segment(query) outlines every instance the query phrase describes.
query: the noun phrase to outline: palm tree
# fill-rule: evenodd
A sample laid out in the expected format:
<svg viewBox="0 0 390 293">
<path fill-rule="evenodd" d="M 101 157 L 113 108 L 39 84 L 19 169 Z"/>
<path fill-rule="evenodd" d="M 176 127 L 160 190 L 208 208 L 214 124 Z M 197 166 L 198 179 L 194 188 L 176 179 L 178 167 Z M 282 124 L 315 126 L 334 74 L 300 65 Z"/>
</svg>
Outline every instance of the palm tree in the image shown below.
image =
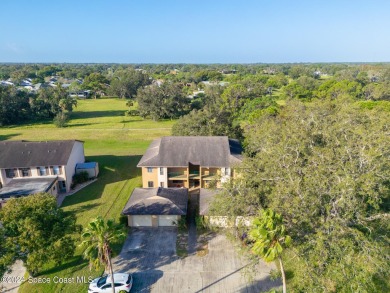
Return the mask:
<svg viewBox="0 0 390 293">
<path fill-rule="evenodd" d="M 281 255 L 284 247 L 288 247 L 291 242 L 291 237 L 286 234 L 285 226 L 283 224 L 283 220 L 282 216 L 269 209 L 264 211 L 260 216 L 253 221 L 253 227 L 249 234 L 250 238 L 255 241 L 251 251 L 258 255 L 267 262 L 271 262 L 278 258 L 283 282 L 283 293 L 287 293 L 286 286 L 286 280 Z"/>
<path fill-rule="evenodd" d="M 88 225 L 84 230 L 81 236 L 83 240 L 81 246 L 85 249 L 83 254 L 84 258 L 89 260 L 90 264 L 90 268 L 94 267 L 98 268 L 102 264 L 104 265 L 106 270 L 108 269 L 110 273 L 112 282 L 112 289 L 113 293 L 115 293 L 114 280 L 111 259 L 111 251 L 110 244 L 125 238 L 126 236 L 121 225 L 117 224 L 112 220 L 108 220 L 105 222 L 103 218 L 99 216 L 88 224 Z"/>
</svg>

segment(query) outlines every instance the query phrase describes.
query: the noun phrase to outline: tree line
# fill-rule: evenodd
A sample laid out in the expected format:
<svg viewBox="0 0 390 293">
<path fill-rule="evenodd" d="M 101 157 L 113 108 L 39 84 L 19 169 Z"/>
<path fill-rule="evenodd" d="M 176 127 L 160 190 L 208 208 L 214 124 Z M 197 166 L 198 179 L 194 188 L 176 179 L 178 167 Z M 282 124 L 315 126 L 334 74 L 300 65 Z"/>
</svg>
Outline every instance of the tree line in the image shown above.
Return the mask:
<svg viewBox="0 0 390 293">
<path fill-rule="evenodd" d="M 181 124 L 188 125 L 187 129 L 175 129 L 173 133 L 189 135 L 198 131 L 204 134 L 225 134 L 234 137 L 242 136 L 239 125 L 259 115 L 264 111 L 278 111 L 276 101 L 297 98 L 303 100 L 348 95 L 357 99 L 374 101 L 389 100 L 390 70 L 388 64 L 277 64 L 252 64 L 248 65 L 232 64 L 199 65 L 191 64 L 167 64 L 161 65 L 135 64 L 131 65 L 111 64 L 6 64 L 0 66 L 0 77 L 4 79 L 10 78 L 16 83 L 26 78 L 31 78 L 35 82 L 43 82 L 53 75 L 60 81 L 72 81 L 68 88 L 71 91 L 89 90 L 94 98 L 105 95 L 118 97 L 132 100 L 128 114 L 156 120 L 163 119 L 175 119 L 187 115 Z M 17 123 L 32 119 L 53 119 L 56 115 L 58 120 L 65 119 L 65 111 L 53 105 L 59 101 L 54 92 L 46 89 L 46 93 L 11 93 L 2 91 L 3 110 L 0 121 L 3 125 Z M 216 131 L 214 129 L 225 123 L 229 124 Z M 76 104 L 68 99 L 65 104 Z M 54 96 L 48 100 L 49 94 Z M 199 93 L 193 96 L 194 91 Z"/>
</svg>

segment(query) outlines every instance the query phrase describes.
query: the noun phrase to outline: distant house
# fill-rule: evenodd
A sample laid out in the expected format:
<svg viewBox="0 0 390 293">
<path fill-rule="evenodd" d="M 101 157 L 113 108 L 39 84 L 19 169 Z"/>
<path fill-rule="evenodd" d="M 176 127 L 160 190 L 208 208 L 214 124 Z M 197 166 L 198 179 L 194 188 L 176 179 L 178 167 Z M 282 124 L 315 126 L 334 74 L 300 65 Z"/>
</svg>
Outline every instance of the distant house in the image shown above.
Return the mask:
<svg viewBox="0 0 390 293">
<path fill-rule="evenodd" d="M 5 86 L 14 86 L 14 83 L 10 81 L 6 81 L 2 80 L 1 82 L 0 80 L 0 85 Z"/>
<path fill-rule="evenodd" d="M 242 149 L 238 140 L 230 139 L 225 136 L 170 136 L 157 139 L 153 141 L 141 159 L 137 166 L 142 168 L 142 179 L 144 188 L 169 187 L 202 188 L 207 188 L 211 184 L 220 187 L 222 182 L 226 182 L 234 175 L 234 171 L 233 167 L 242 161 Z"/>
<path fill-rule="evenodd" d="M 91 94 L 91 90 L 82 90 L 78 91 L 72 91 L 69 93 L 70 97 L 83 98 L 88 98 Z"/>
<path fill-rule="evenodd" d="M 44 141 L 40 142 L 24 141 L 0 141 L 0 199 L 4 202 L 11 197 L 18 197 L 41 192 L 48 192 L 56 196 L 60 192 L 67 192 L 71 190 L 72 178 L 75 173 L 77 164 L 85 162 L 83 141 L 74 140 L 62 140 L 60 141 Z"/>
<path fill-rule="evenodd" d="M 30 79 L 25 79 L 21 81 L 20 86 L 24 86 L 22 87 L 27 86 L 32 86 L 32 80 Z"/>
<path fill-rule="evenodd" d="M 219 71 L 220 73 L 225 74 L 236 74 L 237 72 L 237 70 L 231 69 L 226 69 Z"/>
<path fill-rule="evenodd" d="M 187 98 L 192 99 L 198 97 L 198 95 L 203 94 L 204 96 L 205 91 L 203 90 L 197 90 L 199 91 L 195 91 L 191 94 L 193 95 L 188 95 Z"/>
</svg>

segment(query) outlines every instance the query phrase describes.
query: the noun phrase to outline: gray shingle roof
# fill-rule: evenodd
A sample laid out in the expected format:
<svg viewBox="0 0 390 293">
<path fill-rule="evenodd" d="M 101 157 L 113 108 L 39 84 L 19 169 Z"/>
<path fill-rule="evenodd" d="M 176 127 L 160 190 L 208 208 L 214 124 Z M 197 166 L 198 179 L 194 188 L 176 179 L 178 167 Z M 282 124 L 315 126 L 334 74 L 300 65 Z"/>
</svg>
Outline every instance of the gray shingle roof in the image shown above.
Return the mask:
<svg viewBox="0 0 390 293">
<path fill-rule="evenodd" d="M 19 197 L 20 196 L 25 196 L 42 192 L 47 192 L 51 187 L 57 180 L 57 176 L 52 177 L 38 178 L 23 178 L 13 179 L 5 186 L 0 189 L 0 198 L 9 198 L 15 196 Z"/>
<path fill-rule="evenodd" d="M 122 212 L 125 215 L 187 215 L 188 194 L 188 190 L 184 188 L 163 188 L 135 188 L 133 191 L 131 196 Z"/>
<path fill-rule="evenodd" d="M 207 167 L 229 167 L 234 164 L 242 162 L 242 149 L 238 140 L 230 139 L 225 136 L 169 136 L 157 139 L 153 141 L 139 162 L 138 167 L 156 167 L 160 166 L 169 167 L 186 167 L 190 163 Z"/>
<path fill-rule="evenodd" d="M 76 140 L 60 140 L 58 141 L 44 141 L 40 142 L 24 141 L 0 141 L 0 168 L 18 168 L 39 166 L 60 165 L 66 165 L 70 156 L 71 152 Z"/>
<path fill-rule="evenodd" d="M 202 215 L 207 215 L 209 211 L 209 206 L 215 195 L 221 192 L 221 189 L 205 189 L 201 188 L 200 190 L 199 201 L 199 214 Z"/>
</svg>

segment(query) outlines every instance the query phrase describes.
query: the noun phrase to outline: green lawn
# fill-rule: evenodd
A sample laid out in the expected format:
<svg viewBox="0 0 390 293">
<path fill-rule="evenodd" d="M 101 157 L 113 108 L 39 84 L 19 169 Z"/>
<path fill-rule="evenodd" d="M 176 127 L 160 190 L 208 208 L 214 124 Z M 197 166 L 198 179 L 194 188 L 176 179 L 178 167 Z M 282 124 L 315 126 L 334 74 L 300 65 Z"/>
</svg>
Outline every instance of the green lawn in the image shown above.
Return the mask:
<svg viewBox="0 0 390 293">
<path fill-rule="evenodd" d="M 28 124 L 22 126 L 2 128 L 0 130 L 0 139 L 29 140 L 79 139 L 85 142 L 85 152 L 87 160 L 99 162 L 100 172 L 98 180 L 79 192 L 65 199 L 62 207 L 67 211 L 74 212 L 77 217 L 77 223 L 84 226 L 93 218 L 100 215 L 106 218 L 112 218 L 119 220 L 120 214 L 134 187 L 141 186 L 141 174 L 136 165 L 149 144 L 153 139 L 162 136 L 169 135 L 174 121 L 166 121 L 156 122 L 135 117 L 127 117 L 122 114 L 127 110 L 126 101 L 118 99 L 99 99 L 95 100 L 79 100 L 78 106 L 72 114 L 68 127 L 60 129 L 55 127 L 50 123 Z M 87 292 L 88 284 L 77 283 L 76 277 L 95 277 L 102 273 L 89 270 L 88 264 L 81 256 L 81 250 L 78 248 L 73 259 L 58 267 L 48 264 L 38 278 L 49 278 L 51 282 L 47 284 L 31 284 L 27 282 L 22 285 L 18 292 L 48 292 Z M 54 276 L 70 278 L 75 278 L 73 283 L 69 284 L 63 283 L 54 283 Z M 121 248 L 117 247 L 117 251 Z"/>
<path fill-rule="evenodd" d="M 67 127 L 63 128 L 56 128 L 50 121 L 43 123 L 26 124 L 22 126 L 0 128 L 0 140 L 5 139 L 22 140 L 41 140 L 76 139 L 85 141 L 85 150 L 86 156 L 94 155 L 113 154 L 119 155 L 142 154 L 152 139 L 165 135 L 169 135 L 174 121 L 161 121 L 157 122 L 150 120 L 145 120 L 139 117 L 133 117 L 123 116 L 127 109 L 125 100 L 115 99 L 98 99 L 96 100 L 79 100 L 77 108 L 71 115 L 71 119 Z"/>
</svg>

